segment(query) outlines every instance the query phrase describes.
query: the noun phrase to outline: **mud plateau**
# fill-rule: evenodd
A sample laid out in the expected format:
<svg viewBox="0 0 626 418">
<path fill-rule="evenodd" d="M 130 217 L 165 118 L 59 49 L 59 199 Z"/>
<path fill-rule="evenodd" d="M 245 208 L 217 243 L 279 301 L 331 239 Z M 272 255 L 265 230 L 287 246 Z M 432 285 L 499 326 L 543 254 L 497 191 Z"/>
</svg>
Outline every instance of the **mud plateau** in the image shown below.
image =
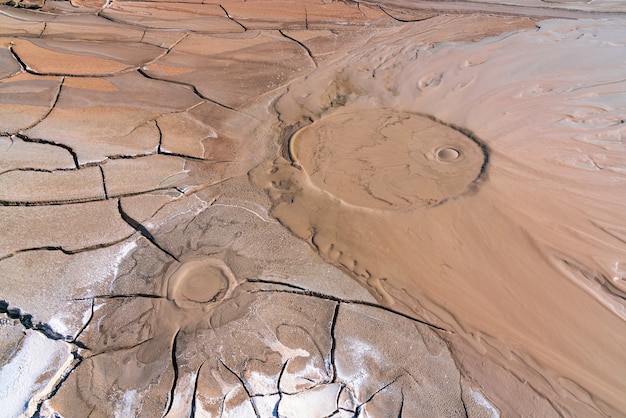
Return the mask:
<svg viewBox="0 0 626 418">
<path fill-rule="evenodd" d="M 11 0 L 0 6 L 0 267 L 0 408 L 7 417 L 315 417 L 520 416 L 563 417 L 626 416 L 626 7 L 615 1 L 533 0 L 335 2 L 306 0 L 193 1 Z"/>
</svg>

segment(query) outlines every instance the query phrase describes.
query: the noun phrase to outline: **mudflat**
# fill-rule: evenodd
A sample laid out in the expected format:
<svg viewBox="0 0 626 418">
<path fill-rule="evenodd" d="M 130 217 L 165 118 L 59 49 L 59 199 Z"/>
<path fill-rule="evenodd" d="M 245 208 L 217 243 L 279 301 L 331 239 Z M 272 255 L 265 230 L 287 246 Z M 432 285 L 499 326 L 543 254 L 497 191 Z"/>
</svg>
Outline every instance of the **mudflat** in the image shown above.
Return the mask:
<svg viewBox="0 0 626 418">
<path fill-rule="evenodd" d="M 473 416 L 621 416 L 626 414 L 626 157 L 625 134 L 626 8 L 612 1 L 582 1 L 334 2 L 275 0 L 195 2 L 94 0 L 50 1 L 11 0 L 0 6 L 0 271 L 0 407 L 9 417 L 164 416 L 302 417 Z"/>
</svg>

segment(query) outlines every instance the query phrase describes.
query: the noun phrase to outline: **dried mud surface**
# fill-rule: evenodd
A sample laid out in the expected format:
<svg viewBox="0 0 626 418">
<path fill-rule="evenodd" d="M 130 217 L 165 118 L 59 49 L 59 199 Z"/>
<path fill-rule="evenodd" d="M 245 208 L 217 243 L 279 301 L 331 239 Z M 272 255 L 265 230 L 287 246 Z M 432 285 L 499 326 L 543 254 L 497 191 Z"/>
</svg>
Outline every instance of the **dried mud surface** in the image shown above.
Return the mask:
<svg viewBox="0 0 626 418">
<path fill-rule="evenodd" d="M 625 122 L 626 9 L 615 1 L 484 0 L 468 2 L 319 2 L 311 0 L 196 1 L 10 0 L 0 6 L 0 229 L 0 409 L 8 417 L 207 417 L 624 416 L 626 412 L 626 265 Z"/>
</svg>

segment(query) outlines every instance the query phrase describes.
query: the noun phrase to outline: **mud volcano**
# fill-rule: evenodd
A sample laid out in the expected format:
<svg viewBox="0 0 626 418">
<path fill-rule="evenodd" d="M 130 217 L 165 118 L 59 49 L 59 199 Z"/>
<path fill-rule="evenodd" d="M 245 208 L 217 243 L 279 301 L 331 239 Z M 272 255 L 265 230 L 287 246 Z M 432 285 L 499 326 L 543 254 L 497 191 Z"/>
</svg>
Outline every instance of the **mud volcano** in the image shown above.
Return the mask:
<svg viewBox="0 0 626 418">
<path fill-rule="evenodd" d="M 484 174 L 487 160 L 486 147 L 477 140 L 458 129 L 437 121 L 433 118 L 423 115 L 386 110 L 371 110 L 356 112 L 352 110 L 335 113 L 299 130 L 290 140 L 290 150 L 292 159 L 303 168 L 315 188 L 326 191 L 350 205 L 381 210 L 403 210 L 436 205 L 465 192 Z"/>
<path fill-rule="evenodd" d="M 173 301 L 177 306 L 188 308 L 207 308 L 207 304 L 222 299 L 225 295 L 230 286 L 235 280 L 227 266 L 219 260 L 211 259 L 199 259 L 192 260 L 180 265 L 173 265 L 168 272 L 167 289 L 167 298 Z"/>
</svg>

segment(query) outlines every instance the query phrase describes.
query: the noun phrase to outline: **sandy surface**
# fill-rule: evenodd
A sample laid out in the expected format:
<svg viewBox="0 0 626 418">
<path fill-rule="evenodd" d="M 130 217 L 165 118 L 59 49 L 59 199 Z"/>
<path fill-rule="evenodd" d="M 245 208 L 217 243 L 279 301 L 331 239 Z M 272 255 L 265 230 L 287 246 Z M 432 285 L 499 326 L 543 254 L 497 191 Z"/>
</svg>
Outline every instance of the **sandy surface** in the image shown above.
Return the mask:
<svg viewBox="0 0 626 418">
<path fill-rule="evenodd" d="M 188 2 L 96 0 L 50 1 L 12 0 L 0 6 L 0 225 L 0 408 L 7 417 L 167 416 L 304 417 L 475 416 L 626 416 L 626 193 L 625 109 L 626 9 L 617 1 L 520 0 L 356 3 L 278 0 Z"/>
</svg>

